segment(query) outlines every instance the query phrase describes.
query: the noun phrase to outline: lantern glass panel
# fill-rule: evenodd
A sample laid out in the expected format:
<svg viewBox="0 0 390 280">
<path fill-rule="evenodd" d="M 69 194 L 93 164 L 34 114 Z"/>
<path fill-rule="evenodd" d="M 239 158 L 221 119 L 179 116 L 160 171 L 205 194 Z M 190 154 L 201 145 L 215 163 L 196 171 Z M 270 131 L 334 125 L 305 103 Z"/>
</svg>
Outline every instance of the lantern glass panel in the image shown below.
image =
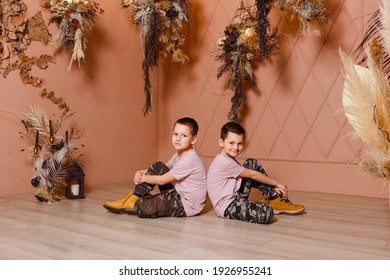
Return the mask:
<svg viewBox="0 0 390 280">
<path fill-rule="evenodd" d="M 69 169 L 66 182 L 67 183 L 66 192 L 66 196 L 68 199 L 81 198 L 85 198 L 84 193 L 84 173 L 82 169 L 79 165 L 74 165 L 69 168 Z"/>
</svg>

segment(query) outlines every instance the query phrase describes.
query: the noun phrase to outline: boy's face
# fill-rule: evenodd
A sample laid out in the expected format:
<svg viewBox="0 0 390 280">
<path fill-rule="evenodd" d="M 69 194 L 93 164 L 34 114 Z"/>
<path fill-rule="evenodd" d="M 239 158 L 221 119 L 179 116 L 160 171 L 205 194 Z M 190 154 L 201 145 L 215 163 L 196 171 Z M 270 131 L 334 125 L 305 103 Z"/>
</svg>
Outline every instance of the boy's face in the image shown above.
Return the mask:
<svg viewBox="0 0 390 280">
<path fill-rule="evenodd" d="M 191 130 L 189 126 L 177 123 L 174 127 L 174 129 L 172 135 L 172 143 L 175 149 L 179 152 L 183 152 L 191 149 L 193 145 L 196 141 L 196 136 L 192 136 Z"/>
<path fill-rule="evenodd" d="M 234 158 L 237 156 L 242 152 L 244 143 L 244 135 L 240 135 L 230 132 L 229 131 L 225 139 L 221 139 L 220 138 L 219 143 L 222 148 L 222 149 L 221 153 L 231 157 Z"/>
</svg>

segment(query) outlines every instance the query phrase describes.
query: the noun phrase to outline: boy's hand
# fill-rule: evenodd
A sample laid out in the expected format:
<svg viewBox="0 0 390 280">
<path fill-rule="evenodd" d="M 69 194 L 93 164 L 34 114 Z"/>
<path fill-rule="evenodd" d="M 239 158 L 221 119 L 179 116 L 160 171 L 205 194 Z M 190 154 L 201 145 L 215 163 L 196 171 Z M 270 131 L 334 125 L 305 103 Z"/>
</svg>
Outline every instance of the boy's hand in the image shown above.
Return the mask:
<svg viewBox="0 0 390 280">
<path fill-rule="evenodd" d="M 283 198 L 288 198 L 288 193 L 287 186 L 285 184 L 281 183 L 277 183 L 275 187 L 275 190 L 278 194 L 283 196 Z"/>
<path fill-rule="evenodd" d="M 144 183 L 143 179 L 142 181 L 143 172 L 141 171 L 137 171 L 134 176 L 134 179 L 133 180 L 135 184 L 136 185 Z"/>
</svg>

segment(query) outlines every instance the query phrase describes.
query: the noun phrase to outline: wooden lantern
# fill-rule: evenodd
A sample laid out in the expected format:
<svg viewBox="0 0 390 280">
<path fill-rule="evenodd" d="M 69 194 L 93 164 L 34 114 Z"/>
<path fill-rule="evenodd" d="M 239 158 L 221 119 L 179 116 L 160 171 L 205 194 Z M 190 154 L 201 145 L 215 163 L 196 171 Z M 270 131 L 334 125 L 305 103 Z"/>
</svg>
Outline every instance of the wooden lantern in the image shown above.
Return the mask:
<svg viewBox="0 0 390 280">
<path fill-rule="evenodd" d="M 81 199 L 85 198 L 84 191 L 84 179 L 85 175 L 81 167 L 77 164 L 73 164 L 69 169 L 66 178 L 66 191 L 65 195 L 67 199 Z"/>
</svg>

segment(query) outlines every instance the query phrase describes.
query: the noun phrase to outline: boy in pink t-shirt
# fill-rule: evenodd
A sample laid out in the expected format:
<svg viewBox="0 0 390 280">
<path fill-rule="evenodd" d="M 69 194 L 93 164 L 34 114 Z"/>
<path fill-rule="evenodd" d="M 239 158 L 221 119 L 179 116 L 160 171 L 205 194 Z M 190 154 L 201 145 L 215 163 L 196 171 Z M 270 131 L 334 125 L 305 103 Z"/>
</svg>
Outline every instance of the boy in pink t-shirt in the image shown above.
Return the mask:
<svg viewBox="0 0 390 280">
<path fill-rule="evenodd" d="M 194 119 L 190 118 L 181 118 L 175 122 L 172 137 L 172 143 L 176 152 L 167 163 L 160 162 L 155 162 L 146 170 L 140 170 L 136 172 L 134 178 L 135 188 L 134 192 L 129 192 L 121 199 L 114 201 L 107 201 L 103 206 L 108 210 L 114 213 L 120 213 L 135 214 L 142 218 L 146 217 L 153 218 L 165 216 L 174 217 L 187 217 L 196 215 L 201 212 L 205 204 L 207 194 L 206 177 L 206 172 L 203 164 L 193 147 L 197 139 L 198 125 Z M 156 194 L 152 195 L 150 193 L 156 185 L 159 187 L 160 192 Z"/>
<path fill-rule="evenodd" d="M 228 122 L 222 128 L 219 143 L 221 147 L 221 152 L 215 157 L 208 170 L 207 177 L 207 182 L 208 194 L 217 215 L 221 217 L 241 220 L 254 223 L 269 223 L 274 214 L 298 214 L 305 210 L 304 205 L 294 204 L 288 199 L 287 185 L 268 177 L 261 165 L 255 159 L 247 159 L 242 166 L 237 162 L 236 158 L 242 151 L 245 138 L 245 131 L 240 124 L 233 122 Z M 266 196 L 265 203 L 261 202 L 249 201 L 248 198 L 252 187 L 258 188 Z"/>
</svg>

